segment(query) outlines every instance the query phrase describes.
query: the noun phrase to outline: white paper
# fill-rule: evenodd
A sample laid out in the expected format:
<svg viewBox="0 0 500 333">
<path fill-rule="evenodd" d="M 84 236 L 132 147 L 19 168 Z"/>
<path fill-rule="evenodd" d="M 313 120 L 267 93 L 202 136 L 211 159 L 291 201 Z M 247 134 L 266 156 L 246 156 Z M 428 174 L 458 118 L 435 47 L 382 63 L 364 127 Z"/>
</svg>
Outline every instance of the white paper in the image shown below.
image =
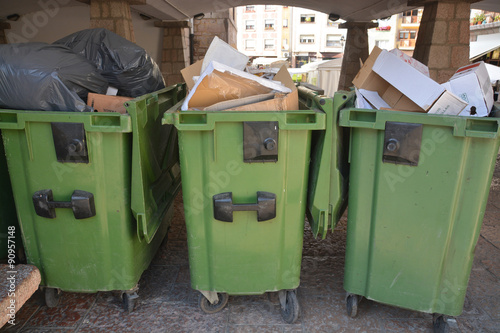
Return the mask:
<svg viewBox="0 0 500 333">
<path fill-rule="evenodd" d="M 216 36 L 215 36 L 206 53 L 203 62 L 201 72 L 202 74 L 212 61 L 216 61 L 217 62 L 239 70 L 244 70 L 248 62 L 249 58 L 245 55 L 238 51 L 222 40 Z"/>
<path fill-rule="evenodd" d="M 106 95 L 116 96 L 118 91 L 118 89 L 114 87 L 110 86 L 108 86 L 107 90 Z"/>
<path fill-rule="evenodd" d="M 275 81 L 262 78 L 256 76 L 243 71 L 235 69 L 223 64 L 219 63 L 215 61 L 212 61 L 196 82 L 193 88 L 188 95 L 185 100 L 181 107 L 181 111 L 185 111 L 189 109 L 189 101 L 196 91 L 197 88 L 204 78 L 215 70 L 222 72 L 228 72 L 246 79 L 254 81 L 268 88 L 273 90 L 273 92 L 289 93 L 293 91 L 283 85 L 279 81 Z"/>
<path fill-rule="evenodd" d="M 373 109 L 373 108 L 369 103 L 363 96 L 356 87 L 355 89 L 356 97 L 355 106 L 356 108 L 365 109 Z"/>
<path fill-rule="evenodd" d="M 359 93 L 361 93 L 365 99 L 377 109 L 386 108 L 391 108 L 391 106 L 386 103 L 380 96 L 377 91 L 371 91 L 364 89 L 359 89 Z"/>
</svg>

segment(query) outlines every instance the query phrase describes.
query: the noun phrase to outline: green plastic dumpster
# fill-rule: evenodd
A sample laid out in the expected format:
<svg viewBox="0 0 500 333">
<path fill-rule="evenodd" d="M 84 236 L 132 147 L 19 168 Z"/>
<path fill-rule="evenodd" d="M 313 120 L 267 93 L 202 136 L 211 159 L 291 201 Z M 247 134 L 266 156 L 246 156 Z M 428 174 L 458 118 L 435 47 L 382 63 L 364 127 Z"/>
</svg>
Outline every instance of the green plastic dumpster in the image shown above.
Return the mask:
<svg viewBox="0 0 500 333">
<path fill-rule="evenodd" d="M 185 217 L 187 228 L 191 283 L 192 288 L 200 291 L 200 308 L 207 313 L 214 313 L 223 309 L 227 303 L 228 295 L 249 295 L 279 290 L 282 317 L 290 323 L 297 319 L 299 310 L 295 289 L 299 286 L 311 139 L 311 131 L 325 129 L 325 113 L 319 110 L 273 111 L 177 111 L 180 106 L 176 106 L 164 114 L 164 123 L 175 125 L 179 133 L 180 160 Z"/>
<path fill-rule="evenodd" d="M 177 132 L 173 126 L 161 126 L 163 113 L 185 96 L 185 85 L 175 85 L 151 94 L 145 95 L 125 103 L 128 114 L 110 113 L 45 112 L 6 110 L 0 110 L 0 123 L 17 210 L 20 221 L 28 263 L 36 265 L 41 273 L 47 305 L 57 306 L 59 291 L 90 292 L 118 290 L 122 292 L 124 307 L 131 312 L 137 295 L 137 284 L 142 273 L 148 266 L 167 232 L 173 211 L 173 200 L 180 187 L 180 170 L 178 162 Z"/>
<path fill-rule="evenodd" d="M 356 315 L 359 296 L 391 305 L 434 314 L 434 327 L 436 331 L 446 331 L 446 316 L 458 316 L 462 311 L 476 244 L 479 235 L 500 142 L 499 134 L 500 119 L 435 115 L 417 113 L 346 108 L 340 113 L 340 125 L 351 129 L 349 204 L 344 285 L 347 292 L 347 312 L 352 317 Z"/>
<path fill-rule="evenodd" d="M 23 249 L 21 238 L 21 232 L 19 229 L 14 201 L 4 149 L 3 143 L 0 139 L 0 260 L 4 262 L 11 263 L 14 261 L 17 262 L 22 257 Z"/>
</svg>

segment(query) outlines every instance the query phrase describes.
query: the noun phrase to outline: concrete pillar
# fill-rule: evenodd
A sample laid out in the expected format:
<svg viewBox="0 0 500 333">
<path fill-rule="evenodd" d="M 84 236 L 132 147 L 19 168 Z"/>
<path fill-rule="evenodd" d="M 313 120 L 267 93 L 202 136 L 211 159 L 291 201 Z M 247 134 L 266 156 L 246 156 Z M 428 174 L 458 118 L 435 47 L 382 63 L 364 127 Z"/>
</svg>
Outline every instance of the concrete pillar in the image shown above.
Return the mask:
<svg viewBox="0 0 500 333">
<path fill-rule="evenodd" d="M 430 77 L 439 83 L 446 82 L 455 72 L 459 67 L 469 64 L 470 7 L 470 2 L 461 0 L 434 0 L 425 2 L 415 1 L 409 1 L 408 5 L 424 5 L 424 11 L 420 25 L 413 57 L 417 60 L 425 64 L 429 67 Z"/>
<path fill-rule="evenodd" d="M 211 13 L 206 13 L 203 19 L 199 20 L 194 19 L 194 41 L 193 39 L 194 50 L 193 59 L 195 63 L 198 60 L 203 59 L 210 44 L 215 36 L 218 36 L 219 38 L 235 48 L 237 48 L 236 42 L 237 35 L 237 31 L 235 23 L 233 19 L 233 9 Z"/>
<path fill-rule="evenodd" d="M 155 22 L 155 27 L 163 27 L 162 57 L 160 66 L 166 85 L 170 85 L 183 82 L 184 81 L 180 72 L 184 68 L 190 65 L 189 44 L 189 21 L 178 21 L 176 22 Z"/>
<path fill-rule="evenodd" d="M 133 28 L 130 7 L 130 2 L 126 0 L 90 0 L 90 28 L 105 28 L 135 43 L 135 38 Z"/>
<path fill-rule="evenodd" d="M 8 44 L 5 30 L 8 29 L 12 28 L 11 27 L 10 23 L 4 22 L 0 22 L 0 44 Z"/>
<path fill-rule="evenodd" d="M 340 77 L 339 81 L 338 90 L 348 90 L 352 85 L 352 81 L 360 69 L 360 60 L 365 62 L 369 54 L 368 37 L 367 30 L 378 26 L 378 23 L 366 22 L 347 22 L 340 25 L 339 28 L 348 29 L 347 34 Z"/>
</svg>

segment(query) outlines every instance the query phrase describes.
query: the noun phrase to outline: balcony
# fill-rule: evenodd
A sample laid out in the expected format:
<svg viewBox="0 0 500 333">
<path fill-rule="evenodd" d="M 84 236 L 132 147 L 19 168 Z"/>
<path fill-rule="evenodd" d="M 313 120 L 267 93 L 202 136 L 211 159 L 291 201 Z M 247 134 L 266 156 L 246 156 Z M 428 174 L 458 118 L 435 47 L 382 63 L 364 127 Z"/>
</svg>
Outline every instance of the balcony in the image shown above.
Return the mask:
<svg viewBox="0 0 500 333">
<path fill-rule="evenodd" d="M 421 17 L 419 16 L 403 16 L 401 19 L 401 26 L 417 26 L 419 25 L 421 21 Z"/>
</svg>

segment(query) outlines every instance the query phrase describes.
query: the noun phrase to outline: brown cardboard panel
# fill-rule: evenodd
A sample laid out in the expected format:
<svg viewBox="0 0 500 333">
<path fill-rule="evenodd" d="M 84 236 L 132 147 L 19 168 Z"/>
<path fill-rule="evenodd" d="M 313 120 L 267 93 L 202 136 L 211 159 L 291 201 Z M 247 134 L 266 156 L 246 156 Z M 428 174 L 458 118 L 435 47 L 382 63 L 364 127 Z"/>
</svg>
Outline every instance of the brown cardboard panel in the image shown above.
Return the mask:
<svg viewBox="0 0 500 333">
<path fill-rule="evenodd" d="M 87 105 L 88 105 L 94 108 L 96 112 L 117 112 L 123 114 L 127 113 L 125 108 L 124 103 L 133 99 L 129 97 L 115 96 L 98 94 L 94 93 L 89 93 L 88 96 Z"/>
<path fill-rule="evenodd" d="M 181 73 L 188 88 L 190 90 L 192 89 L 195 83 L 193 79 L 193 76 L 199 76 L 202 68 L 203 62 L 203 60 L 199 60 L 193 64 L 181 70 Z"/>
<path fill-rule="evenodd" d="M 242 98 L 262 94 L 270 93 L 273 90 L 264 86 L 255 81 L 250 80 L 233 74 L 228 72 L 222 72 L 215 70 L 204 78 L 197 87 L 189 102 L 189 108 L 200 109 L 223 101 Z"/>
<path fill-rule="evenodd" d="M 251 104 L 245 105 L 231 109 L 229 111 L 277 111 L 294 110 L 298 110 L 298 92 L 299 91 L 295 90 L 290 93 L 286 94 L 277 93 L 274 99 L 269 100 Z"/>
</svg>

